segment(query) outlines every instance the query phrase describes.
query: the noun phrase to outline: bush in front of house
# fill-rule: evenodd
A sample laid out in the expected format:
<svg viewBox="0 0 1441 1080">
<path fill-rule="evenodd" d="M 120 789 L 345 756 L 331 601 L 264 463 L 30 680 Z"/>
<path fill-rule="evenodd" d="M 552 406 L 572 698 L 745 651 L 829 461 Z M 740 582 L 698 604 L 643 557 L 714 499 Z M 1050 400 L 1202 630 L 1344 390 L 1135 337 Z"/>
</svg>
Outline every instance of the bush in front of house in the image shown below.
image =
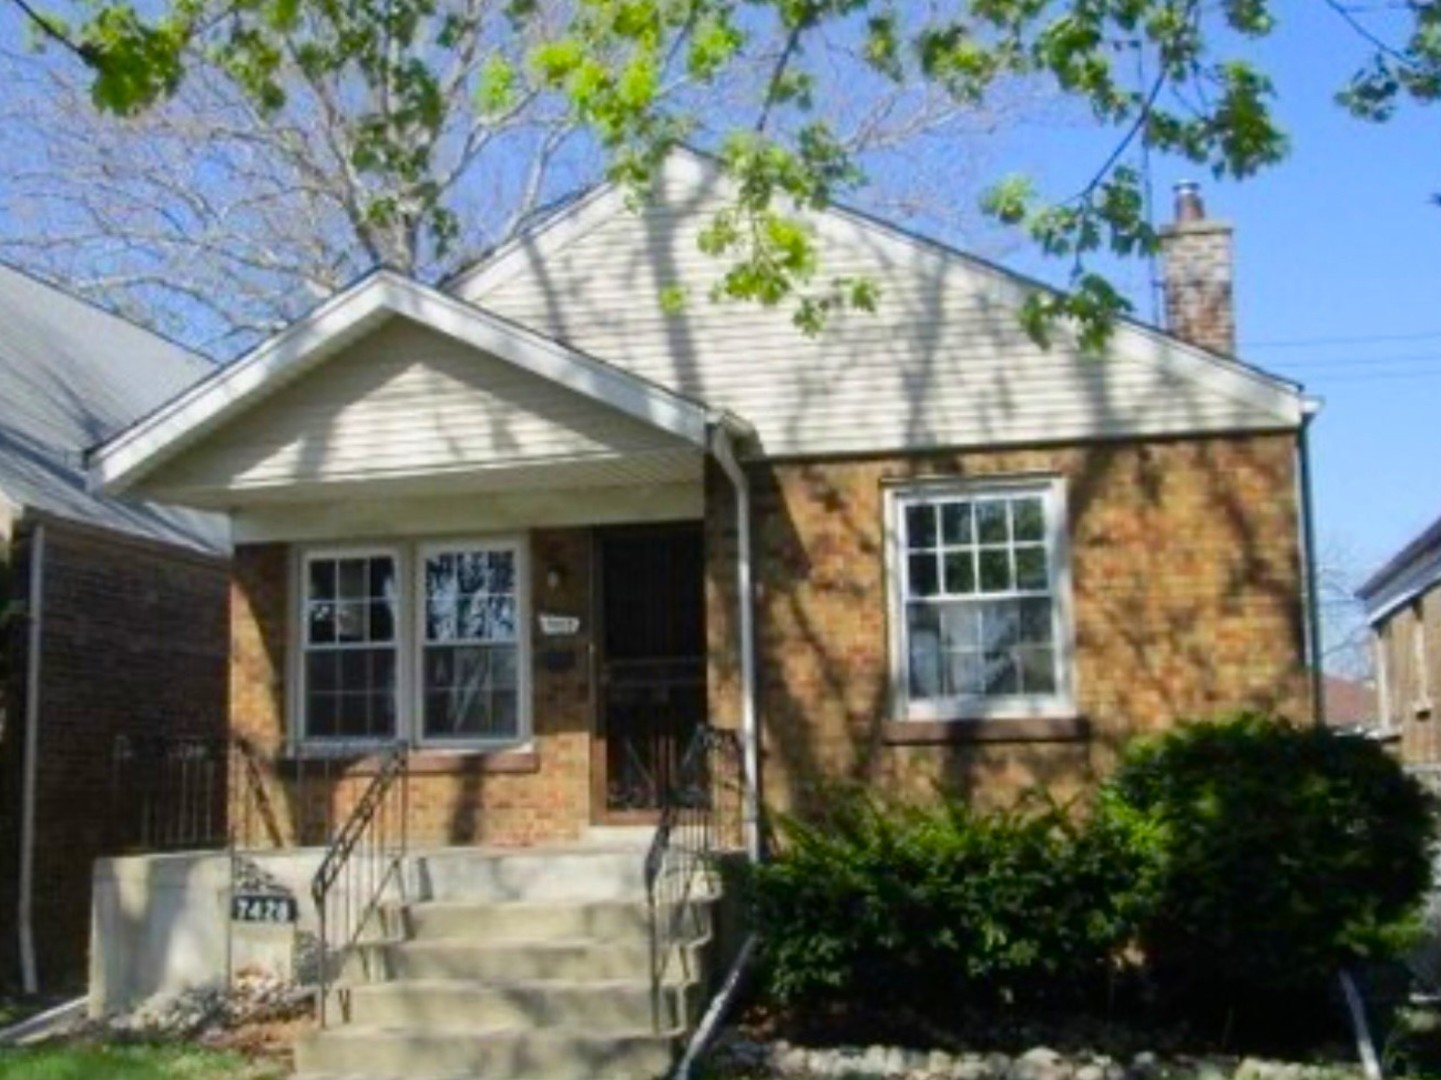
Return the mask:
<svg viewBox="0 0 1441 1080">
<path fill-rule="evenodd" d="M 1181 725 L 1161 737 L 1132 744 L 1099 794 L 1096 825 L 1132 837 L 1128 849 L 1142 853 L 1142 871 L 1136 883 L 1138 941 L 1151 979 L 1169 1001 L 1193 1008 L 1254 1009 L 1285 1004 L 1289 995 L 1323 993 L 1343 966 L 1394 955 L 1414 926 L 1413 918 L 1429 881 L 1435 822 L 1429 797 L 1376 742 L 1317 728 L 1298 728 L 1271 717 L 1245 714 L 1225 722 Z"/>
<path fill-rule="evenodd" d="M 766 941 L 763 981 L 771 1000 L 800 1013 L 835 1006 L 952 1018 L 962 1011 L 1010 1007 L 1041 1009 L 1081 1001 L 1104 988 L 1116 955 L 1132 933 L 1128 883 L 1136 873 L 1126 833 L 1080 827 L 1066 811 L 1049 802 L 1006 813 L 978 813 L 957 800 L 925 806 L 888 806 L 853 791 L 829 798 L 827 811 L 807 821 L 788 820 L 781 825 L 784 855 L 756 870 L 753 896 L 759 925 Z"/>
<path fill-rule="evenodd" d="M 919 1018 L 950 1028 L 968 1016 L 989 1024 L 1003 1014 L 1021 1021 L 1071 1012 L 1147 1026 L 1179 1024 L 1202 1042 L 1270 1046 L 1314 1040 L 1332 1029 L 1337 970 L 1397 955 L 1415 926 L 1414 914 L 1429 883 L 1435 818 L 1430 798 L 1376 742 L 1249 715 L 1219 722 L 1192 723 L 1130 746 L 1091 804 L 1074 814 L 1033 796 L 1010 813 L 978 813 L 957 800 L 893 806 L 851 791 L 814 816 L 782 823 L 779 855 L 755 871 L 753 898 L 764 947 L 762 986 L 769 1001 L 800 1021 L 839 1013 L 890 1019 Z"/>
</svg>

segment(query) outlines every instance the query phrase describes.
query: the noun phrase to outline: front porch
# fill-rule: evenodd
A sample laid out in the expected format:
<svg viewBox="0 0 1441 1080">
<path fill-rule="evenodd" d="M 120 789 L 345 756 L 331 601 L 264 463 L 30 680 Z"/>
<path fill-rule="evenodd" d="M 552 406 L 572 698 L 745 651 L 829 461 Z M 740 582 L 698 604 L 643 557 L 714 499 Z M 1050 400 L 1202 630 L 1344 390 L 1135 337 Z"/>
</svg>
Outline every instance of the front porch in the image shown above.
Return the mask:
<svg viewBox="0 0 1441 1080">
<path fill-rule="evenodd" d="M 247 545 L 237 551 L 232 594 L 231 730 L 273 763 L 267 826 L 274 844 L 314 843 L 346 809 L 360 783 L 376 769 L 376 751 L 398 740 L 409 744 L 410 826 L 416 844 L 529 844 L 580 839 L 592 826 L 652 824 L 688 739 L 709 716 L 705 534 L 700 522 L 656 522 L 621 526 L 535 529 L 503 542 L 400 541 L 349 550 L 300 544 Z M 382 579 L 376 595 L 354 599 L 322 578 L 365 577 Z M 365 606 L 365 616 L 346 626 L 348 611 Z"/>
<path fill-rule="evenodd" d="M 522 847 L 411 845 L 412 755 L 404 743 L 336 768 L 336 758 L 271 760 L 238 739 L 216 754 L 199 744 L 152 747 L 163 766 L 130 793 L 150 821 L 183 846 L 203 841 L 185 833 L 187 823 L 218 821 L 224 828 L 223 848 L 101 859 L 95 873 L 90 1009 L 97 1016 L 182 987 L 226 984 L 242 973 L 257 970 L 315 988 L 319 1027 L 295 1046 L 301 1076 L 657 1077 L 670 1070 L 737 945 L 737 912 L 726 901 L 724 864 L 744 849 L 741 746 L 734 734 L 700 726 L 660 800 L 656 825 L 593 825 L 578 840 Z M 328 830 L 323 846 L 288 846 L 283 828 Z M 122 760 L 135 770 L 149 760 L 133 746 Z"/>
</svg>

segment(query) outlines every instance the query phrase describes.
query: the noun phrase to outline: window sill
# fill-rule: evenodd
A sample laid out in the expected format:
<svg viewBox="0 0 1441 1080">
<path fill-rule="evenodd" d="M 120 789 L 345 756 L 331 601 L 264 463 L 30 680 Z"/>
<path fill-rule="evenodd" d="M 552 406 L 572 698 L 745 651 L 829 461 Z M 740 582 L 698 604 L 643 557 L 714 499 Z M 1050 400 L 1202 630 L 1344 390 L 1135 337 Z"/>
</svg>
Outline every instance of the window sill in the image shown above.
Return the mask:
<svg viewBox="0 0 1441 1080">
<path fill-rule="evenodd" d="M 889 745 L 963 744 L 1001 742 L 1064 742 L 1086 740 L 1090 734 L 1090 723 L 1081 716 L 1039 717 L 1026 717 L 941 720 L 913 720 L 889 721 L 884 725 L 882 734 L 884 742 Z"/>
<path fill-rule="evenodd" d="M 431 748 L 416 750 L 408 756 L 408 771 L 410 775 L 496 775 L 537 773 L 540 768 L 539 754 L 532 749 L 516 749 L 468 750 Z M 285 771 L 293 773 L 318 771 L 336 776 L 353 776 L 374 775 L 383 759 L 379 753 L 363 751 L 353 755 L 338 755 L 331 751 L 314 752 L 302 747 L 299 751 L 283 760 Z"/>
</svg>

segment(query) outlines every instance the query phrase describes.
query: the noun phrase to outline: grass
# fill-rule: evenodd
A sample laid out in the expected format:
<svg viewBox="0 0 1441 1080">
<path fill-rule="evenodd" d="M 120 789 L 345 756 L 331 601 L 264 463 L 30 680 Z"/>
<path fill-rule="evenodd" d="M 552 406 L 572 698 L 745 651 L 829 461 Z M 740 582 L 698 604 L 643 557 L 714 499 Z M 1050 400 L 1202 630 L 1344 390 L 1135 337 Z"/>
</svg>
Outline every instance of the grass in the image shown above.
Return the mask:
<svg viewBox="0 0 1441 1080">
<path fill-rule="evenodd" d="M 109 1044 L 80 1044 L 70 1043 L 22 1049 L 0 1049 L 0 1080 L 172 1080 L 279 1080 L 281 1074 L 275 1066 L 256 1065 L 237 1054 L 205 1050 L 185 1045 Z"/>
</svg>

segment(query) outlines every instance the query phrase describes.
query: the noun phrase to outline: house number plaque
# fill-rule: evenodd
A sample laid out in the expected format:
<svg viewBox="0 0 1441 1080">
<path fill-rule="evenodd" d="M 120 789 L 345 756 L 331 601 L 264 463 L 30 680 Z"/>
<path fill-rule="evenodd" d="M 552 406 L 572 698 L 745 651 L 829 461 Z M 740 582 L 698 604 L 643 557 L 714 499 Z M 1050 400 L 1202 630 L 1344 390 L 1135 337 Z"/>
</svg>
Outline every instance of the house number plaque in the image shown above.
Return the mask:
<svg viewBox="0 0 1441 1080">
<path fill-rule="evenodd" d="M 274 925 L 293 924 L 298 921 L 298 906 L 294 897 L 274 894 L 251 894 L 239 893 L 232 898 L 231 917 L 233 922 Z"/>
<path fill-rule="evenodd" d="M 548 636 L 573 636 L 579 632 L 581 621 L 579 617 L 575 616 L 543 613 L 539 615 L 540 628 L 543 635 Z"/>
</svg>

